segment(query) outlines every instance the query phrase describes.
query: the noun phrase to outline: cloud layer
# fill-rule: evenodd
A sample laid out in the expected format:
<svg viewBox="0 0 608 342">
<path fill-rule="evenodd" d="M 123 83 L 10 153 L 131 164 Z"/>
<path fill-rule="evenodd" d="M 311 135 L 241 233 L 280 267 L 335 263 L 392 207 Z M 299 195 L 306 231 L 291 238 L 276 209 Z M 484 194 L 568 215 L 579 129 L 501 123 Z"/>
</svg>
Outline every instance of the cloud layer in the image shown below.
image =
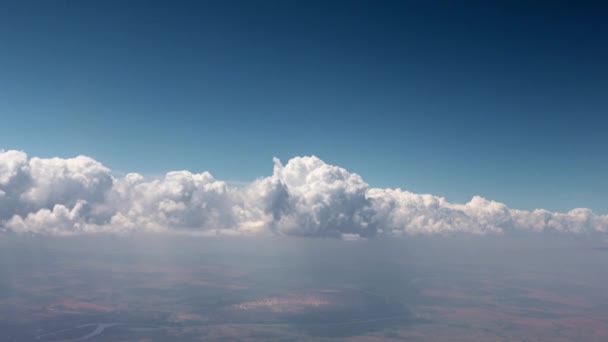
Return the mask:
<svg viewBox="0 0 608 342">
<path fill-rule="evenodd" d="M 608 228 L 608 215 L 596 215 L 588 209 L 575 209 L 565 213 L 556 213 L 541 209 L 526 211 L 511 209 L 504 204 L 476 196 L 465 204 L 450 203 L 443 198 L 427 194 L 417 194 L 399 189 L 370 188 L 360 176 L 337 166 L 329 165 L 314 156 L 293 158 L 284 165 L 275 158 L 273 174 L 242 187 L 234 187 L 216 179 L 208 172 L 197 174 L 186 171 L 170 172 L 160 179 L 148 179 L 134 172 L 121 178 L 114 177 L 110 170 L 97 161 L 84 156 L 67 159 L 55 158 L 30 158 L 21 151 L 0 151 L 0 231 L 6 232 L 63 235 L 85 233 L 171 232 L 203 235 L 222 234 L 271 234 L 352 239 L 382 235 L 397 236 L 416 234 L 446 234 L 453 233 L 500 234 L 524 231 L 537 232 L 582 233 L 605 232 Z"/>
</svg>

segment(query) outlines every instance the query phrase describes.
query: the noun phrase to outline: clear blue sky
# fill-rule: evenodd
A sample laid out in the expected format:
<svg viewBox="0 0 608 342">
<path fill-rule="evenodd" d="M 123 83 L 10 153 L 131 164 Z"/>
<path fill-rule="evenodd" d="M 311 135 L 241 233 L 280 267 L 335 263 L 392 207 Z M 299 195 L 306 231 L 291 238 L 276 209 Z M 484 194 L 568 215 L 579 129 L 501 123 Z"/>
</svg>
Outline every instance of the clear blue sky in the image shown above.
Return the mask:
<svg viewBox="0 0 608 342">
<path fill-rule="evenodd" d="M 291 156 L 312 154 L 362 175 L 374 187 L 394 187 L 445 196 L 451 201 L 466 201 L 476 194 L 522 209 L 541 207 L 556 210 L 587 207 L 601 213 L 608 213 L 608 10 L 599 2 L 534 2 L 465 2 L 243 1 L 188 1 L 13 1 L 0 4 L 0 149 L 24 149 L 28 154 L 45 157 L 84 154 L 96 158 L 115 171 L 157 174 L 176 169 L 209 170 L 222 180 L 246 181 L 271 173 L 273 155 L 287 161 Z"/>
</svg>

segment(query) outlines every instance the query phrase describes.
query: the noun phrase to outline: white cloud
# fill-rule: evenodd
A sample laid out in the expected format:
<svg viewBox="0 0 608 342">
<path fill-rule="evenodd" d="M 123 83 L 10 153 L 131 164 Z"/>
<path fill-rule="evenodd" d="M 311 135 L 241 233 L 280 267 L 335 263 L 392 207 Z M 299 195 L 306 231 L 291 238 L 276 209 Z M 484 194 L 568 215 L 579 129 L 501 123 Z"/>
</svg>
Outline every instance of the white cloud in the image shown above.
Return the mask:
<svg viewBox="0 0 608 342">
<path fill-rule="evenodd" d="M 195 230 L 218 230 L 238 227 L 235 214 L 238 195 L 236 189 L 228 187 L 225 182 L 215 180 L 210 173 L 193 174 L 187 171 L 168 172 L 162 179 L 146 181 L 141 175 L 129 174 L 123 179 L 115 180 L 113 197 L 111 201 L 122 222 L 136 229 L 159 231 L 170 229 Z"/>
<path fill-rule="evenodd" d="M 55 158 L 49 159 L 33 158 L 29 159 L 29 175 L 32 181 L 31 187 L 21 195 L 23 201 L 37 207 L 43 207 L 58 203 L 74 205 L 77 200 L 85 200 L 91 202 L 103 202 L 107 193 L 112 187 L 112 177 L 109 169 L 93 159 L 82 156 L 68 159 Z"/>
<path fill-rule="evenodd" d="M 8 228 L 17 233 L 35 233 L 44 234 L 65 235 L 90 232 L 96 231 L 97 227 L 86 223 L 85 218 L 82 212 L 85 205 L 85 201 L 77 201 L 73 207 L 69 208 L 62 204 L 55 204 L 51 210 L 45 208 L 29 213 L 24 217 L 15 214 L 6 224 Z"/>
<path fill-rule="evenodd" d="M 370 200 L 366 195 L 369 186 L 357 175 L 335 166 L 328 165 L 316 157 L 295 157 L 284 166 L 276 158 L 272 176 L 257 181 L 247 190 L 250 194 L 246 197 L 251 203 L 244 204 L 263 208 L 264 213 L 270 216 L 268 223 L 269 228 L 278 233 L 289 235 L 314 236 L 328 236 L 339 237 L 343 234 L 358 234 L 362 236 L 370 236 L 375 234 L 375 228 L 371 225 L 373 213 Z"/>
<path fill-rule="evenodd" d="M 23 213 L 18 203 L 20 195 L 30 186 L 29 167 L 27 156 L 25 153 L 17 151 L 0 151 L 0 191 L 2 195 L 0 197 L 0 222 L 15 214 Z"/>
<path fill-rule="evenodd" d="M 412 234 L 425 234 L 463 232 L 479 234 L 492 233 L 502 233 L 502 227 L 509 218 L 509 211 L 504 204 L 486 200 L 480 197 L 475 197 L 467 204 L 454 204 L 447 202 L 444 198 L 426 194 L 417 194 L 397 189 L 369 189 L 368 196 L 374 200 L 374 209 L 378 226 L 387 234 L 397 235 Z"/>
<path fill-rule="evenodd" d="M 175 232 L 191 234 L 272 234 L 333 237 L 351 240 L 379 235 L 398 236 L 416 234 L 447 234 L 451 233 L 506 234 L 515 231 L 576 233 L 605 232 L 608 228 L 608 215 L 595 215 L 589 209 L 575 209 L 565 213 L 556 213 L 540 209 L 532 211 L 513 210 L 501 203 L 476 197 L 464 204 L 450 203 L 443 198 L 427 194 L 417 194 L 397 189 L 372 189 L 358 175 L 336 166 L 329 165 L 314 156 L 293 158 L 284 165 L 275 158 L 273 174 L 242 187 L 235 187 L 216 179 L 208 172 L 197 174 L 186 171 L 169 172 L 163 178 L 149 179 L 133 173 L 120 178 L 113 177 L 110 170 L 95 160 L 82 156 L 68 159 L 54 158 L 49 159 L 31 158 L 19 151 L 0 151 L 0 228 L 11 233 L 72 234 L 99 232 Z"/>
</svg>

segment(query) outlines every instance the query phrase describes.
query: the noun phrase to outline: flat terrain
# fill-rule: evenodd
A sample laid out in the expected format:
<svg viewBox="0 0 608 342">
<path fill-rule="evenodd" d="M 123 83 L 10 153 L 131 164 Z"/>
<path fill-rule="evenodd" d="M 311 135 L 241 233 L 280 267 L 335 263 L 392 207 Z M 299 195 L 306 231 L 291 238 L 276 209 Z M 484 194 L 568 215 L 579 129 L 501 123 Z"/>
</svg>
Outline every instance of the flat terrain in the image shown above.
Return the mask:
<svg viewBox="0 0 608 342">
<path fill-rule="evenodd" d="M 96 236 L 79 238 L 0 237 L 0 329 L 3 341 L 136 341 L 291 340 L 433 341 L 608 341 L 608 251 L 592 238 L 491 237 L 411 238 L 398 241 L 346 241 L 303 239 L 282 239 L 194 238 L 149 236 L 119 237 Z"/>
</svg>

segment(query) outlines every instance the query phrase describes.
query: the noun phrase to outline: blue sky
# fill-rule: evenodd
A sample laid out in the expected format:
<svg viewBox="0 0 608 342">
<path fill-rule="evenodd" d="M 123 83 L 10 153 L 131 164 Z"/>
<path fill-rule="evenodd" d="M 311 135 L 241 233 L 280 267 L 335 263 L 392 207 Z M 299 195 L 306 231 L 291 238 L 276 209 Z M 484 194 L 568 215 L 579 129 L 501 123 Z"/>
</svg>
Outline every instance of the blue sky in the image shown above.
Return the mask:
<svg viewBox="0 0 608 342">
<path fill-rule="evenodd" d="M 48 1 L 4 3 L 0 12 L 0 149 L 20 149 L 38 157 L 89 155 L 116 171 L 155 174 L 177 169 L 208 170 L 224 180 L 247 181 L 271 173 L 273 155 L 285 160 L 298 155 L 314 155 L 359 174 L 374 187 L 399 187 L 417 192 L 446 196 L 450 201 L 465 201 L 478 194 L 524 210 L 539 207 L 560 211 L 586 206 L 600 213 L 608 213 L 608 138 L 606 134 L 608 102 L 608 33 L 605 5 L 572 3 L 518 4 L 395 2 L 240 2 Z"/>
</svg>

